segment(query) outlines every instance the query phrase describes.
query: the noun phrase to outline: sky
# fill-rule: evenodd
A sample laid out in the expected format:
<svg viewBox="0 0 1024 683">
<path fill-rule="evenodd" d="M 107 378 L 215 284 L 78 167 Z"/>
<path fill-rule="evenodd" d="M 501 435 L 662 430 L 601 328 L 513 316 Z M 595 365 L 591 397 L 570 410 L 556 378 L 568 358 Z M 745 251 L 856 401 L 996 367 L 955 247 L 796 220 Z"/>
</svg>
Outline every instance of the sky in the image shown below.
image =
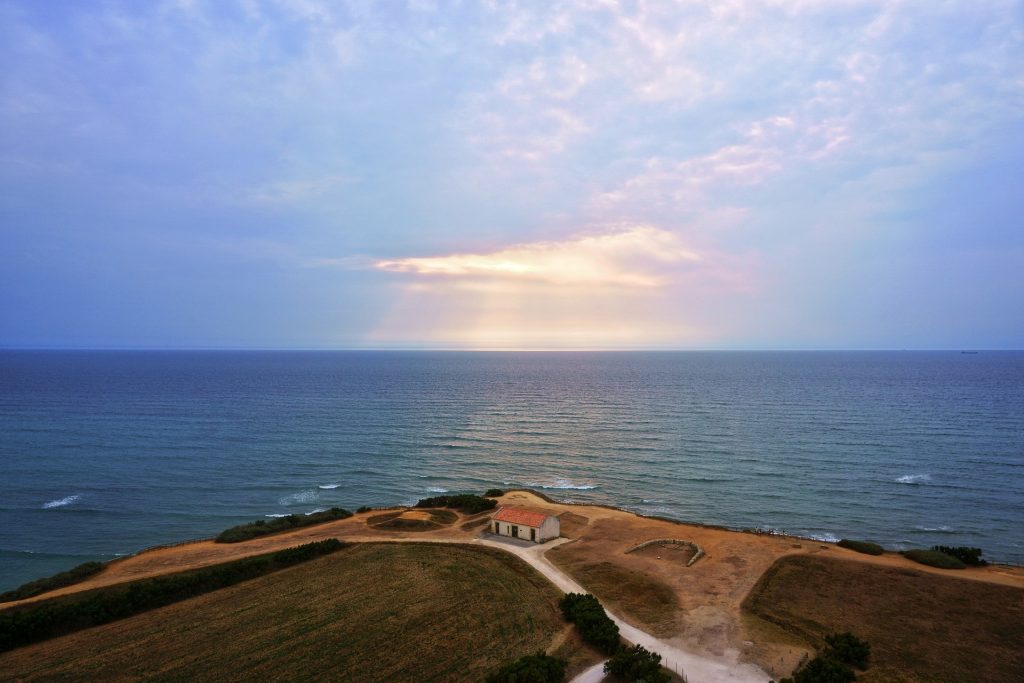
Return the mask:
<svg viewBox="0 0 1024 683">
<path fill-rule="evenodd" d="M 490 2 L 259 0 L 0 2 L 0 347 L 147 348 L 620 349 L 1024 349 L 1024 3 L 1007 1 L 729 0 L 718 2 Z"/>
</svg>

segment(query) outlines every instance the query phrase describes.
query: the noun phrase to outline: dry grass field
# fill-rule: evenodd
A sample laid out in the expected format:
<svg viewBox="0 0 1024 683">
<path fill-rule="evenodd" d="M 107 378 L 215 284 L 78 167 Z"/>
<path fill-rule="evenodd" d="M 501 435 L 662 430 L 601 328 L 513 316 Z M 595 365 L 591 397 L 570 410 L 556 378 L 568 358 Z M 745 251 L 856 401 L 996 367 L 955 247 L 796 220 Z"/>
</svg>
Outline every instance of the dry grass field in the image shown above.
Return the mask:
<svg viewBox="0 0 1024 683">
<path fill-rule="evenodd" d="M 880 566 L 825 557 L 804 555 L 783 558 L 771 566 L 743 605 L 749 611 L 816 645 L 825 633 L 849 631 L 869 642 L 872 648 L 872 667 L 857 678 L 865 683 L 878 682 L 924 683 L 1001 682 L 1024 680 L 1024 589 L 942 576 L 915 570 Z"/>
<path fill-rule="evenodd" d="M 556 606 L 560 593 L 537 573 L 513 556 L 489 548 L 413 543 L 356 545 L 333 555 L 213 593 L 127 619 L 0 655 L 0 678 L 23 680 L 300 680 L 367 681 L 476 681 L 499 664 L 553 645 L 581 666 L 592 660 L 573 640 L 566 641 L 567 628 Z"/>
</svg>

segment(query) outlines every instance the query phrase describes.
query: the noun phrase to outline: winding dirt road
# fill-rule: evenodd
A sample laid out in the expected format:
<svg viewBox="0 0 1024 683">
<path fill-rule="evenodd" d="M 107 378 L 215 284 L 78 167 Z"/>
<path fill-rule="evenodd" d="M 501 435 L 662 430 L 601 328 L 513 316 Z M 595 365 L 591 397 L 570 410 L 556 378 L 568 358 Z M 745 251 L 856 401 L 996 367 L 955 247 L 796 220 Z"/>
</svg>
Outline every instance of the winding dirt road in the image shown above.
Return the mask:
<svg viewBox="0 0 1024 683">
<path fill-rule="evenodd" d="M 662 665 L 673 671 L 684 675 L 690 683 L 764 683 L 772 677 L 754 665 L 720 659 L 715 659 L 681 649 L 631 625 L 607 609 L 608 616 L 619 626 L 621 636 L 630 643 L 637 644 L 662 656 Z M 545 551 L 570 540 L 563 538 L 546 544 L 525 546 L 520 544 L 483 537 L 476 539 L 475 543 L 505 550 L 521 558 L 566 593 L 584 593 L 588 592 L 544 556 Z M 588 669 L 573 679 L 573 683 L 594 683 L 603 679 L 603 662 Z"/>
</svg>

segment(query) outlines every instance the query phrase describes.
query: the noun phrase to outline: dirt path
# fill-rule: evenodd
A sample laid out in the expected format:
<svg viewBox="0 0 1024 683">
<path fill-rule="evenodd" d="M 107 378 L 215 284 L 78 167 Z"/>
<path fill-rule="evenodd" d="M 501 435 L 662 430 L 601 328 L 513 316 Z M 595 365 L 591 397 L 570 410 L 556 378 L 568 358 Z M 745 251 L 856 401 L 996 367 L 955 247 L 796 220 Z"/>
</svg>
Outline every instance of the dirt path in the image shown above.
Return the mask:
<svg viewBox="0 0 1024 683">
<path fill-rule="evenodd" d="M 679 648 L 630 624 L 614 613 L 606 609 L 610 618 L 618 625 L 623 638 L 634 644 L 639 644 L 651 651 L 662 655 L 662 666 L 686 676 L 692 683 L 763 683 L 772 677 L 755 666 L 724 658 L 712 658 Z M 585 589 L 547 559 L 543 553 L 570 540 L 562 538 L 542 545 L 525 546 L 516 543 L 482 538 L 478 538 L 476 543 L 504 550 L 520 557 L 566 593 L 588 593 Z M 595 666 L 581 674 L 585 680 L 593 680 Z"/>
</svg>

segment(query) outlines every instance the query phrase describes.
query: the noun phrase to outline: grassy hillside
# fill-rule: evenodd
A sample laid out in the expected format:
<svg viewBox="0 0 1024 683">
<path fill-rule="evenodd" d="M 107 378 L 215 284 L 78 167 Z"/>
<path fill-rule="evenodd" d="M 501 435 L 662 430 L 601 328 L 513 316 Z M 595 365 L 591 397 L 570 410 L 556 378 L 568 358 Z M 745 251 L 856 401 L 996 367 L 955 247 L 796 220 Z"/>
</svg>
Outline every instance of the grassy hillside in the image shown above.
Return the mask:
<svg viewBox="0 0 1024 683">
<path fill-rule="evenodd" d="M 319 678 L 346 681 L 477 681 L 498 665 L 548 646 L 566 627 L 557 609 L 558 591 L 526 565 L 502 552 L 484 548 L 405 543 L 356 545 L 325 558 L 151 612 L 0 655 L 0 672 L 20 680 L 83 680 L 143 678 L 158 680 L 293 680 Z"/>
<path fill-rule="evenodd" d="M 857 679 L 864 682 L 899 681 L 903 683 L 960 683 L 964 681 L 1015 681 L 1024 667 L 1024 591 L 1016 588 L 941 576 L 936 574 L 819 557 L 795 556 L 781 559 L 768 570 L 743 605 L 754 614 L 804 638 L 817 647 L 826 633 L 848 631 L 871 643 L 871 668 Z"/>
</svg>

